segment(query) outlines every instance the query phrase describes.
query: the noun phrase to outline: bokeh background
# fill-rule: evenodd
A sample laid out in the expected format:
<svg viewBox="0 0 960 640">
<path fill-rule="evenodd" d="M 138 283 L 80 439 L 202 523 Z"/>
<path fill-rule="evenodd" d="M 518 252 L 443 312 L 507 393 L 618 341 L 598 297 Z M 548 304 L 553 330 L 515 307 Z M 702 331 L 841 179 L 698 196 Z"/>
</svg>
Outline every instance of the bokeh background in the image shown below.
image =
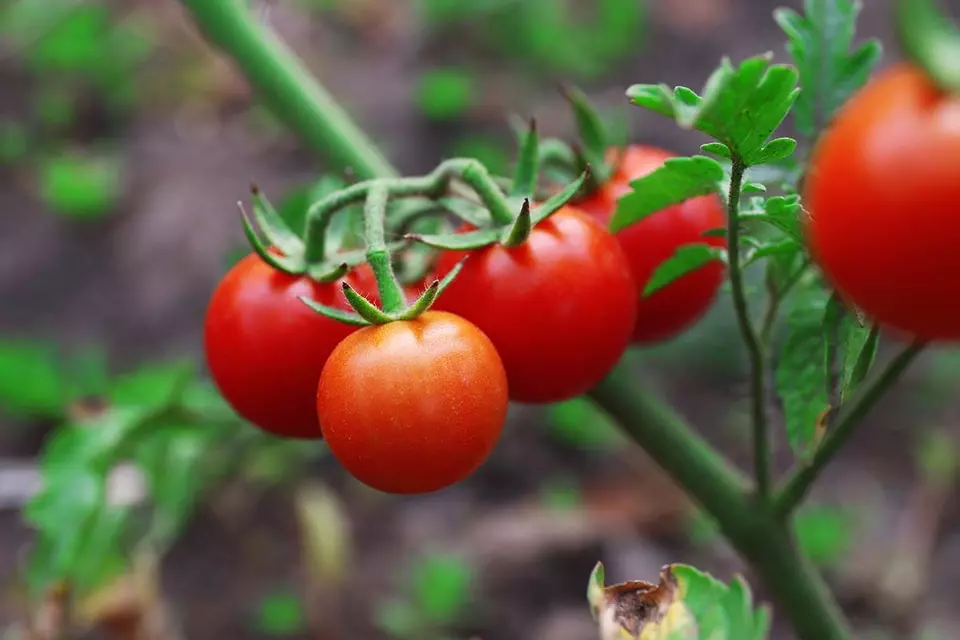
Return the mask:
<svg viewBox="0 0 960 640">
<path fill-rule="evenodd" d="M 50 574 L 35 527 L 45 521 L 48 536 L 98 535 L 105 564 L 137 556 L 132 582 L 120 582 L 77 609 L 76 627 L 119 624 L 124 615 L 148 621 L 153 640 L 287 638 L 343 640 L 586 640 L 596 635 L 584 598 L 587 577 L 597 559 L 606 562 L 609 580 L 656 579 L 660 565 L 681 560 L 726 578 L 745 569 L 699 513 L 657 468 L 584 401 L 546 409 L 515 408 L 494 457 L 470 480 L 435 495 L 396 499 L 357 484 L 318 446 L 276 442 L 225 415 L 180 426 L 209 434 L 181 449 L 162 438 L 140 444 L 110 481 L 110 508 L 130 517 L 107 534 L 86 531 L 114 520 L 77 523 L 71 514 L 72 495 L 26 519 L 20 509 L 40 490 L 41 467 L 67 485 L 83 454 L 64 449 L 46 467 L 38 456 L 61 426 L 102 408 L 94 399 L 147 404 L 185 370 L 198 372 L 188 385 L 209 409 L 217 402 L 203 378 L 201 331 L 206 302 L 218 278 L 246 248 L 235 207 L 254 181 L 289 213 L 328 167 L 269 113 L 227 61 L 205 44 L 175 0 L 2 0 L 0 7 L 0 577 L 4 590 L 0 627 L 9 630 L 60 613 L 56 593 L 37 600 L 26 586 Z M 535 116 L 546 135 L 571 138 L 573 119 L 555 83 L 573 81 L 610 113 L 629 116 L 632 139 L 694 154 L 702 140 L 624 104 L 623 89 L 639 81 L 700 86 L 724 54 L 736 60 L 769 50 L 784 60 L 784 37 L 770 16 L 775 4 L 748 0 L 260 0 L 254 10 L 293 47 L 402 170 L 421 173 L 450 155 L 476 155 L 496 171 L 505 171 L 514 151 L 509 115 Z M 960 358 L 955 350 L 927 353 L 873 414 L 849 449 L 824 477 L 797 522 L 798 537 L 826 573 L 864 638 L 960 638 L 960 511 L 956 494 Z M 738 339 L 725 293 L 713 313 L 684 338 L 633 355 L 645 384 L 657 390 L 735 460 L 747 462 L 746 387 Z M 897 58 L 888 1 L 869 0 L 860 19 L 860 34 L 883 40 L 886 65 Z M 152 488 L 161 492 L 175 525 L 160 527 L 152 517 Z M 780 432 L 780 469 L 792 460 Z M 778 624 L 776 638 L 792 637 Z"/>
</svg>

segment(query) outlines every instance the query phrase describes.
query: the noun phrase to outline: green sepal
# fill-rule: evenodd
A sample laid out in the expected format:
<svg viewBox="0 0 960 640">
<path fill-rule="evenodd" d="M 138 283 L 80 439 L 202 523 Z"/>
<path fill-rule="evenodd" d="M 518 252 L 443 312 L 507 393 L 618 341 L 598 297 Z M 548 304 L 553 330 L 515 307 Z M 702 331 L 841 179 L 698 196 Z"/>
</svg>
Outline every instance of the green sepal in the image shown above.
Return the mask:
<svg viewBox="0 0 960 640">
<path fill-rule="evenodd" d="M 463 251 L 481 248 L 499 242 L 502 231 L 498 228 L 484 229 L 456 234 L 407 234 L 405 238 L 436 248 L 447 250 Z"/>
<path fill-rule="evenodd" d="M 530 204 L 528 199 L 524 199 L 520 212 L 513 225 L 504 232 L 502 237 L 501 244 L 510 247 L 521 245 L 528 239 L 533 227 L 531 216 Z"/>
<path fill-rule="evenodd" d="M 343 281 L 342 286 L 343 293 L 347 301 L 360 317 L 371 324 L 384 324 L 390 322 L 392 318 L 347 283 Z"/>
<path fill-rule="evenodd" d="M 262 233 L 270 243 L 287 256 L 302 254 L 305 248 L 303 241 L 287 224 L 256 184 L 252 184 L 251 189 L 254 218 Z"/>
<path fill-rule="evenodd" d="M 592 174 L 591 166 L 587 166 L 577 179 L 571 183 L 561 191 L 553 196 L 537 207 L 532 210 L 532 226 L 536 226 L 568 203 L 578 194 Z"/>
<path fill-rule="evenodd" d="M 539 166 L 539 141 L 535 119 L 531 119 L 527 130 L 521 141 L 517 163 L 509 195 L 516 197 L 532 197 L 536 188 Z"/>
<path fill-rule="evenodd" d="M 360 327 L 369 326 L 372 324 L 359 315 L 355 313 L 348 312 L 321 304 L 305 296 L 299 296 L 298 299 L 314 311 L 330 319 L 350 325 Z"/>
<path fill-rule="evenodd" d="M 340 264 L 334 267 L 324 263 L 310 268 L 307 273 L 312 279 L 320 283 L 329 283 L 334 282 L 344 277 L 350 270 L 352 266 L 342 261 Z"/>
<path fill-rule="evenodd" d="M 307 266 L 301 254 L 296 254 L 292 256 L 276 255 L 270 252 L 268 247 L 262 242 L 247 215 L 242 203 L 238 203 L 244 233 L 254 252 L 266 263 L 275 269 L 289 275 L 301 275 L 306 272 Z"/>
<path fill-rule="evenodd" d="M 609 134 L 602 119 L 590 103 L 588 98 L 584 92 L 578 88 L 570 85 L 561 85 L 561 93 L 571 106 L 574 114 L 579 140 L 578 144 L 580 165 L 579 169 L 584 170 L 587 166 L 592 168 L 591 188 L 607 182 L 616 170 L 616 166 L 610 166 L 606 161 L 606 153 L 610 143 Z"/>
<path fill-rule="evenodd" d="M 940 10 L 934 0 L 896 0 L 895 5 L 898 36 L 902 47 L 907 57 L 920 66 L 937 85 L 947 91 L 954 93 L 960 92 L 960 32 L 947 15 Z"/>
</svg>

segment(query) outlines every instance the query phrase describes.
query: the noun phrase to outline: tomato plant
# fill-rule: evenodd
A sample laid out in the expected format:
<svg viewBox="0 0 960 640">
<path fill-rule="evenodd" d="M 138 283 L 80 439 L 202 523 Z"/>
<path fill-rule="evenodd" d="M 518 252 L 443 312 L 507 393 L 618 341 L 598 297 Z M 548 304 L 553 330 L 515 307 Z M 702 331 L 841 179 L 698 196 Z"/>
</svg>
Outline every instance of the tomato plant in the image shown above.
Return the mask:
<svg viewBox="0 0 960 640">
<path fill-rule="evenodd" d="M 679 247 L 695 243 L 703 243 L 718 247 L 726 247 L 725 239 L 718 237 L 705 237 L 703 233 L 725 227 L 725 217 L 722 205 L 716 193 L 692 198 L 665 208 L 617 232 L 616 236 L 623 247 L 638 289 L 638 308 L 632 341 L 643 344 L 659 342 L 671 338 L 692 325 L 708 311 L 715 299 L 725 276 L 725 268 L 722 262 L 715 260 L 689 272 L 648 296 L 643 296 L 643 291 L 657 267 L 673 255 Z M 610 223 L 620 198 L 631 191 L 630 182 L 646 175 L 663 165 L 663 161 L 676 155 L 651 146 L 631 145 L 619 157 L 616 171 L 611 178 L 577 205 L 606 225 Z"/>
<path fill-rule="evenodd" d="M 208 307 L 204 328 L 205 354 L 212 378 L 223 395 L 239 414 L 262 429 L 287 437 L 302 438 L 321 438 L 315 410 L 316 384 L 327 357 L 341 340 L 356 328 L 318 315 L 305 306 L 298 298 L 304 296 L 341 309 L 348 309 L 341 290 L 341 282 L 346 281 L 363 293 L 375 297 L 377 289 L 369 267 L 360 266 L 340 282 L 320 283 L 306 277 L 286 275 L 268 265 L 254 252 L 236 264 L 217 285 Z"/>
<path fill-rule="evenodd" d="M 805 190 L 807 212 L 806 228 L 814 257 L 831 283 L 867 315 L 900 332 L 928 340 L 960 341 L 960 281 L 951 275 L 960 272 L 960 221 L 955 214 L 960 198 L 960 183 L 955 172 L 960 159 L 960 99 L 937 88 L 920 69 L 903 63 L 880 74 L 841 110 L 832 126 L 824 134 L 814 154 Z"/>
<path fill-rule="evenodd" d="M 474 250 L 461 272 L 437 302 L 437 307 L 466 317 L 490 337 L 503 359 L 510 384 L 510 397 L 519 402 L 544 403 L 568 399 L 587 391 L 610 371 L 628 346 L 636 315 L 636 292 L 625 256 L 616 239 L 594 220 L 570 207 L 562 209 L 534 228 L 525 243 L 512 247 L 494 245 Z M 437 265 L 438 274 L 446 273 L 466 254 L 453 251 L 442 254 Z"/>
<path fill-rule="evenodd" d="M 370 486 L 386 492 L 404 494 L 436 491 L 465 478 L 489 455 L 499 437 L 506 414 L 508 396 L 506 373 L 494 345 L 479 329 L 462 318 L 449 313 L 429 312 L 415 319 L 365 327 L 343 340 L 334 350 L 323 369 L 316 393 L 316 410 L 330 451 L 355 477 Z"/>
</svg>

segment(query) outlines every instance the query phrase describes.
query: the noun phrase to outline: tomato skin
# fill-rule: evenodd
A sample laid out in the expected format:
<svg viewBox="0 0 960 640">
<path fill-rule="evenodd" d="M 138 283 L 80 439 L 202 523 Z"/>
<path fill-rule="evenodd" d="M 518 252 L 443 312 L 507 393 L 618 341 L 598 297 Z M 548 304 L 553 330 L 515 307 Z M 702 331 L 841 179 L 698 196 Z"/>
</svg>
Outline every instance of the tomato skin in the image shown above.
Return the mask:
<svg viewBox="0 0 960 640">
<path fill-rule="evenodd" d="M 500 357 L 490 340 L 475 325 L 456 315 L 430 310 L 414 320 L 365 327 L 343 340 L 328 358 L 317 387 L 316 410 L 327 442 L 334 456 L 355 478 L 378 490 L 396 494 L 424 493 L 439 490 L 467 477 L 487 458 L 499 438 L 506 416 L 508 400 L 507 379 Z"/>
<path fill-rule="evenodd" d="M 307 296 L 323 304 L 349 311 L 339 283 L 319 283 L 304 277 L 291 276 L 275 270 L 253 252 L 231 268 L 215 289 L 207 310 L 204 329 L 204 345 L 209 370 L 217 387 L 237 413 L 263 430 L 288 438 L 317 439 L 322 437 L 315 410 L 316 385 L 325 361 L 336 345 L 357 328 L 327 318 L 308 308 L 298 297 Z M 372 272 L 367 265 L 362 265 L 346 277 L 347 282 L 373 299 L 378 299 Z"/>
<path fill-rule="evenodd" d="M 960 97 L 946 95 L 935 88 L 918 69 L 901 63 L 879 74 L 842 108 L 814 151 L 804 191 L 807 216 L 805 228 L 813 256 L 829 282 L 847 299 L 886 328 L 924 340 L 959 341 L 960 335 L 960 232 Z"/>
<path fill-rule="evenodd" d="M 726 226 L 726 217 L 720 199 L 712 194 L 691 199 L 679 204 L 667 207 L 616 233 L 628 259 L 638 290 L 637 319 L 632 338 L 636 344 L 652 344 L 668 340 L 688 329 L 701 319 L 712 306 L 725 278 L 725 265 L 719 261 L 707 264 L 646 297 L 642 296 L 643 291 L 657 267 L 674 254 L 676 248 L 689 244 L 704 243 L 719 247 L 727 246 L 724 238 L 703 236 L 704 232 Z M 676 154 L 654 147 L 634 145 L 626 148 L 617 171 L 610 180 L 576 205 L 597 218 L 603 225 L 609 225 L 620 197 L 630 192 L 629 182 L 652 172 Z"/>
<path fill-rule="evenodd" d="M 512 400 L 528 403 L 550 403 L 572 398 L 589 390 L 611 370 L 627 348 L 635 319 L 636 293 L 625 256 L 615 238 L 592 218 L 567 206 L 536 226 L 525 243 L 516 247 L 492 245 L 474 251 L 450 286 L 438 298 L 434 307 L 464 316 L 490 337 L 504 361 Z M 438 275 L 447 274 L 463 256 L 462 252 L 444 252 L 437 263 Z"/>
</svg>

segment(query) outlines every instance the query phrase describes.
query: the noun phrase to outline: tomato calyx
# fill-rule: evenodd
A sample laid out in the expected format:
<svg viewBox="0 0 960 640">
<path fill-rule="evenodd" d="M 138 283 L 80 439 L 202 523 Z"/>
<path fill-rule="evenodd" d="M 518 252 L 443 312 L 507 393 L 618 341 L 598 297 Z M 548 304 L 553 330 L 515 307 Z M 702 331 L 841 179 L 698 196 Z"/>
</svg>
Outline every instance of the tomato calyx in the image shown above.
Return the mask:
<svg viewBox="0 0 960 640">
<path fill-rule="evenodd" d="M 895 6 L 898 37 L 905 56 L 922 69 L 935 85 L 947 92 L 960 93 L 960 30 L 938 7 L 934 0 L 897 0 Z"/>
<path fill-rule="evenodd" d="M 563 84 L 560 88 L 561 93 L 570 105 L 575 119 L 578 142 L 573 145 L 575 166 L 580 171 L 586 166 L 592 167 L 592 176 L 583 193 L 589 195 L 611 180 L 619 170 L 627 140 L 625 135 L 613 134 L 583 91 L 572 85 Z"/>
</svg>

